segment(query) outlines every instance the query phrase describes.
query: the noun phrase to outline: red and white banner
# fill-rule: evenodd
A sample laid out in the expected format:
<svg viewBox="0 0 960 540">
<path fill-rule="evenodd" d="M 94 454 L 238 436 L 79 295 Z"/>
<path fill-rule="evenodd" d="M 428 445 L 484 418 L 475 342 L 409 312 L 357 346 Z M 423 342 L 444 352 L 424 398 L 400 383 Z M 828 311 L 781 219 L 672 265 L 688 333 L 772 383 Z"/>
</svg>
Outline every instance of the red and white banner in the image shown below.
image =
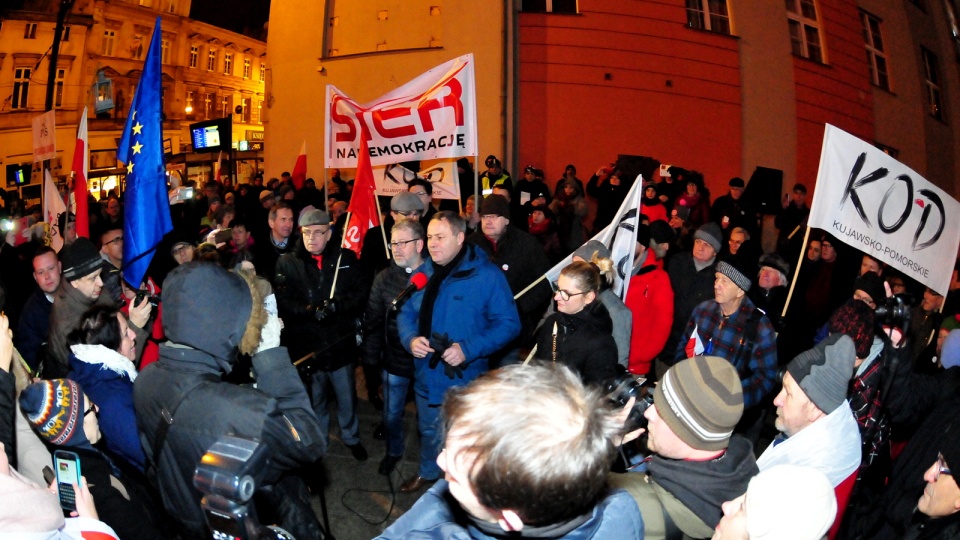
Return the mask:
<svg viewBox="0 0 960 540">
<path fill-rule="evenodd" d="M 473 54 L 467 54 L 432 69 L 413 80 L 369 103 L 359 104 L 334 86 L 328 84 L 326 92 L 325 163 L 326 168 L 356 168 L 361 133 L 367 134 L 370 160 L 374 166 L 408 161 L 477 156 L 476 96 Z"/>
<path fill-rule="evenodd" d="M 76 232 L 78 236 L 90 238 L 89 226 L 88 193 L 87 183 L 89 158 L 87 115 L 87 108 L 85 107 L 82 114 L 76 140 L 72 169 L 74 177 L 74 183 L 72 187 L 72 196 L 74 200 L 73 209 L 76 219 Z"/>
<path fill-rule="evenodd" d="M 302 146 L 295 163 L 291 177 L 294 187 L 298 190 L 302 189 L 306 180 L 307 166 L 306 141 L 304 139 Z"/>
<path fill-rule="evenodd" d="M 948 292 L 960 240 L 960 204 L 949 195 L 914 171 L 875 147 L 831 125 L 826 125 L 824 140 L 815 193 L 809 218 L 809 226 L 825 230 L 844 243 L 872 256 L 943 295 Z"/>
</svg>

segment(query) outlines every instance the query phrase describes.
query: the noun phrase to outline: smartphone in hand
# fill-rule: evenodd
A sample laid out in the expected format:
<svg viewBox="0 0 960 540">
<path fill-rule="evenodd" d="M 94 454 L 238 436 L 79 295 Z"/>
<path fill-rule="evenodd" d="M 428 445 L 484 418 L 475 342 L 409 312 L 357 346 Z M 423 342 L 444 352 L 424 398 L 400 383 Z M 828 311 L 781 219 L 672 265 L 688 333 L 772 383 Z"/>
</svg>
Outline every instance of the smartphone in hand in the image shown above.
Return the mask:
<svg viewBox="0 0 960 540">
<path fill-rule="evenodd" d="M 80 485 L 81 481 L 81 474 L 79 456 L 73 452 L 61 450 L 57 450 L 54 454 L 54 467 L 57 481 L 58 493 L 61 507 L 68 512 L 76 511 L 76 496 L 72 484 Z"/>
</svg>

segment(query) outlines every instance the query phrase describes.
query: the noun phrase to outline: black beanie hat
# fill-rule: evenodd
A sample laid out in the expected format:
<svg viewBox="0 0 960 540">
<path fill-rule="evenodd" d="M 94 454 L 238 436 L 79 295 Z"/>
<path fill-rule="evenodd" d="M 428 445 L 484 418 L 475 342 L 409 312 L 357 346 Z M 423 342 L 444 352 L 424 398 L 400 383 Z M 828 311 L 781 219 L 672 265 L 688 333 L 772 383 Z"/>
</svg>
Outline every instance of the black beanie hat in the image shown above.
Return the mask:
<svg viewBox="0 0 960 540">
<path fill-rule="evenodd" d="M 886 293 L 882 278 L 874 272 L 869 271 L 855 279 L 853 291 L 861 290 L 869 295 L 875 304 L 882 304 L 886 297 Z"/>
<path fill-rule="evenodd" d="M 64 278 L 69 281 L 74 281 L 90 274 L 101 267 L 103 261 L 99 253 L 92 242 L 88 238 L 80 237 L 75 241 L 61 249 L 59 256 L 62 266 L 62 273 Z"/>
</svg>

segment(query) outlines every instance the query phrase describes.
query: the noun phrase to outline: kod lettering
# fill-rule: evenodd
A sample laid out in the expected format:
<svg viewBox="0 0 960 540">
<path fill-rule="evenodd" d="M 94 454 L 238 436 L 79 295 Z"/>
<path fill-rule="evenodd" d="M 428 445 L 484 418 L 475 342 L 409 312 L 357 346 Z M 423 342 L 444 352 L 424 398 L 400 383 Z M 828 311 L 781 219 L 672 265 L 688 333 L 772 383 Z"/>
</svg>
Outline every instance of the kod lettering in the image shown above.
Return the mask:
<svg viewBox="0 0 960 540">
<path fill-rule="evenodd" d="M 922 250 L 936 243 L 942 234 L 945 226 L 946 216 L 942 199 L 933 190 L 921 189 L 917 192 L 921 198 L 914 199 L 913 179 L 908 174 L 900 174 L 891 180 L 878 208 L 876 218 L 879 229 L 886 234 L 895 233 L 901 229 L 911 214 L 915 206 L 922 208 L 921 217 L 913 237 L 912 246 L 915 251 Z M 867 155 L 865 151 L 859 155 L 852 168 L 840 203 L 841 210 L 849 199 L 864 224 L 873 227 L 868 212 L 858 191 L 889 176 L 889 169 L 881 167 L 860 177 Z M 903 209 L 893 223 L 888 224 L 884 219 L 884 211 L 888 203 L 897 205 L 904 190 L 906 195 L 902 199 Z M 929 222 L 930 215 L 935 207 L 939 214 L 939 225 L 929 238 L 921 242 L 920 238 L 924 233 Z"/>
</svg>

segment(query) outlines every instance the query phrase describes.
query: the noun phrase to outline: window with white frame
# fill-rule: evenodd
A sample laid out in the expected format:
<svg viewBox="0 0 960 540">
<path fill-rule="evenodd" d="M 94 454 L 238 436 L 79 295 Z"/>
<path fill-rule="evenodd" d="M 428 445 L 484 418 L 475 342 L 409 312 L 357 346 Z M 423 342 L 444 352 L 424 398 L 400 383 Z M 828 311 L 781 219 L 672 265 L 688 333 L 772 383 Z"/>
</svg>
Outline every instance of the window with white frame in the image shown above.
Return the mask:
<svg viewBox="0 0 960 540">
<path fill-rule="evenodd" d="M 209 119 L 213 118 L 214 97 L 214 93 L 204 93 L 204 119 Z"/>
<path fill-rule="evenodd" d="M 63 103 L 64 85 L 65 81 L 66 69 L 62 68 L 58 68 L 56 71 L 55 90 L 55 107 L 62 107 Z"/>
<path fill-rule="evenodd" d="M 251 98 L 244 98 L 241 100 L 242 108 L 242 114 L 241 119 L 243 123 L 249 124 L 251 121 L 252 106 L 251 108 L 252 101 Z"/>
<path fill-rule="evenodd" d="M 208 58 L 207 71 L 215 71 L 216 67 L 217 59 L 217 51 L 211 48 L 208 52 Z"/>
<path fill-rule="evenodd" d="M 25 28 L 24 39 L 36 39 L 37 23 L 33 23 L 27 22 Z"/>
<path fill-rule="evenodd" d="M 14 79 L 12 99 L 11 109 L 16 110 L 26 109 L 28 104 L 28 98 L 29 86 L 32 70 L 30 67 L 17 67 L 14 71 Z"/>
<path fill-rule="evenodd" d="M 521 12 L 548 13 L 561 13 L 574 14 L 578 13 L 577 0 L 521 0 Z"/>
<path fill-rule="evenodd" d="M 114 48 L 116 36 L 116 31 L 108 29 L 104 31 L 104 34 L 101 51 L 104 56 L 113 56 L 114 52 Z"/>
<path fill-rule="evenodd" d="M 161 39 L 161 64 L 169 64 L 169 53 L 171 44 L 170 40 L 166 39 Z"/>
<path fill-rule="evenodd" d="M 717 33 L 727 35 L 731 34 L 729 11 L 727 3 L 727 0 L 686 0 L 688 27 Z"/>
<path fill-rule="evenodd" d="M 824 63 L 822 48 L 820 26 L 815 0 L 785 0 L 786 4 L 789 28 L 793 54 L 812 60 L 819 63 Z"/>
<path fill-rule="evenodd" d="M 220 112 L 221 118 L 225 118 L 232 114 L 232 96 L 228 95 L 221 96 L 220 108 Z"/>
<path fill-rule="evenodd" d="M 871 80 L 873 84 L 885 90 L 890 90 L 887 55 L 884 51 L 884 43 L 880 26 L 882 21 L 877 17 L 861 10 L 860 15 L 862 26 L 862 32 L 865 44 L 867 61 L 870 68 Z"/>
<path fill-rule="evenodd" d="M 932 52 L 924 47 L 920 47 L 924 66 L 925 86 L 927 93 L 928 114 L 937 119 L 943 120 L 940 80 L 938 62 L 937 56 Z"/>
<path fill-rule="evenodd" d="M 193 118 L 195 113 L 194 108 L 194 98 L 195 94 L 194 91 L 186 91 L 185 98 L 185 113 L 188 118 Z"/>
<path fill-rule="evenodd" d="M 243 78 L 248 80 L 251 76 L 251 59 L 245 57 L 243 65 Z"/>
<path fill-rule="evenodd" d="M 189 68 L 195 68 L 198 66 L 199 46 L 192 45 L 190 50 L 189 63 Z"/>
<path fill-rule="evenodd" d="M 259 78 L 260 82 L 264 82 L 266 77 L 266 65 L 265 63 L 261 61 L 260 66 L 259 73 L 260 71 Z"/>
<path fill-rule="evenodd" d="M 225 53 L 224 58 L 224 69 L 223 73 L 226 75 L 232 75 L 232 65 L 233 53 Z"/>
</svg>

